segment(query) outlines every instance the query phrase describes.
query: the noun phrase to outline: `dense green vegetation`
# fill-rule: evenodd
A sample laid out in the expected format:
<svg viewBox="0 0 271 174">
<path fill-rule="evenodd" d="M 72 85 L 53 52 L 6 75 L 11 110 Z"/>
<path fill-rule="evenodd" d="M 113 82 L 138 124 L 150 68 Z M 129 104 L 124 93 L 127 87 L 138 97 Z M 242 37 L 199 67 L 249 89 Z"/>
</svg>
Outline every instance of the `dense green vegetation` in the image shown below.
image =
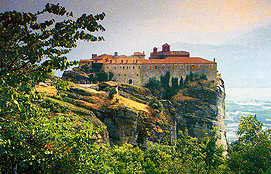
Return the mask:
<svg viewBox="0 0 271 174">
<path fill-rule="evenodd" d="M 207 80 L 206 75 L 201 75 L 200 78 L 198 74 L 194 75 L 191 70 L 189 75 L 186 76 L 185 81 L 181 76 L 180 82 L 178 82 L 179 80 L 178 78 L 172 77 L 171 80 L 171 87 L 170 84 L 170 72 L 167 71 L 165 75 L 160 76 L 160 80 L 157 80 L 156 77 L 152 77 L 148 79 L 150 80 L 146 83 L 145 87 L 151 90 L 154 94 L 158 91 L 163 91 L 162 96 L 163 99 L 167 99 L 170 100 L 172 96 L 176 95 L 180 89 L 187 87 L 188 83 L 193 81 L 202 79 Z"/>
<path fill-rule="evenodd" d="M 101 37 L 96 37 L 89 33 L 105 29 L 96 21 L 104 19 L 104 14 L 96 15 L 83 15 L 75 21 L 69 18 L 73 13 L 67 13 L 66 9 L 57 5 L 47 4 L 44 10 L 36 14 L 12 12 L 0 13 L 0 29 L 1 33 L 0 54 L 0 139 L 0 173 L 266 173 L 271 172 L 271 151 L 270 130 L 262 130 L 262 124 L 256 120 L 256 116 L 244 117 L 241 121 L 238 134 L 238 141 L 232 144 L 228 153 L 228 159 L 222 155 L 223 151 L 222 147 L 216 144 L 217 139 L 216 130 L 213 130 L 210 136 L 206 136 L 203 142 L 199 144 L 196 138 L 189 136 L 187 132 L 180 132 L 179 138 L 174 145 L 162 144 L 149 144 L 143 149 L 127 144 L 112 147 L 107 144 L 94 144 L 93 135 L 104 128 L 96 126 L 100 123 L 90 110 L 76 106 L 81 104 L 76 99 L 77 94 L 81 94 L 80 99 L 91 102 L 91 92 L 76 86 L 70 86 L 68 82 L 60 80 L 52 83 L 58 90 L 57 96 L 51 97 L 45 97 L 44 93 L 35 93 L 35 85 L 45 80 L 46 75 L 56 69 L 64 70 L 77 62 L 68 62 L 63 55 L 69 52 L 71 48 L 75 47 L 77 39 L 93 41 L 103 40 Z M 61 22 L 53 20 L 38 22 L 37 17 L 45 12 L 60 16 L 68 15 L 67 19 Z M 164 87 L 169 89 L 169 73 L 161 78 L 161 82 L 152 79 L 153 83 L 157 83 Z M 153 98 L 151 105 L 154 109 L 161 110 L 162 104 Z M 95 122 L 91 119 L 96 119 L 95 124 L 89 124 Z"/>
</svg>

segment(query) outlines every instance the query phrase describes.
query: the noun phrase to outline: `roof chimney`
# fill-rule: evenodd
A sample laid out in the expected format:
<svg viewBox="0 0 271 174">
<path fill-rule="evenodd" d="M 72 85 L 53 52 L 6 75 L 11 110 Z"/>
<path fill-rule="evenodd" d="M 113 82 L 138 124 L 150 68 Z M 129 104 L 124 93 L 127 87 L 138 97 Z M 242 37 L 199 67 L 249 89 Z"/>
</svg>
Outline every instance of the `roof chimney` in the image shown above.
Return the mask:
<svg viewBox="0 0 271 174">
<path fill-rule="evenodd" d="M 157 48 L 155 46 L 153 49 L 153 53 L 157 53 Z"/>
<path fill-rule="evenodd" d="M 92 54 L 92 58 L 97 57 L 97 54 Z"/>
</svg>

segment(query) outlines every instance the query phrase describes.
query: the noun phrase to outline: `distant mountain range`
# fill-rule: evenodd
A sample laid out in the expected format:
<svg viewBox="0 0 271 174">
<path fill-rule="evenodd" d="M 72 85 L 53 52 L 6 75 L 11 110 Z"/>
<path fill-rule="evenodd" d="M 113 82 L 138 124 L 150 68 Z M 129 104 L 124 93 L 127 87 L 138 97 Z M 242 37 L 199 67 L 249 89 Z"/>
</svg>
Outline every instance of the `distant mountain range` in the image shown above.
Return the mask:
<svg viewBox="0 0 271 174">
<path fill-rule="evenodd" d="M 218 63 L 218 71 L 220 71 L 226 83 L 226 87 L 238 87 L 242 88 L 246 87 L 263 87 L 261 88 L 271 87 L 271 25 L 263 28 L 259 28 L 251 32 L 245 34 L 229 42 L 219 45 L 195 44 L 179 43 L 179 42 L 171 44 L 172 48 L 175 50 L 186 50 L 190 52 L 191 56 L 197 56 L 212 60 L 215 58 Z"/>
</svg>

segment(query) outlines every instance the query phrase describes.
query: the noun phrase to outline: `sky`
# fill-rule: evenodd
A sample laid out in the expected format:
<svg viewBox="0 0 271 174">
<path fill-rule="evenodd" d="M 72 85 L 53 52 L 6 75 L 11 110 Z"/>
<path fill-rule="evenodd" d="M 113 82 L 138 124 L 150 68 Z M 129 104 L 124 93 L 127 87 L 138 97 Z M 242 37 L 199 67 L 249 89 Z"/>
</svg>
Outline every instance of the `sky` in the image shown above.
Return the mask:
<svg viewBox="0 0 271 174">
<path fill-rule="evenodd" d="M 143 52 L 147 53 L 147 57 L 154 46 L 160 49 L 162 44 L 167 43 L 172 44 L 178 42 L 182 42 L 190 44 L 203 44 L 220 45 L 228 42 L 238 37 L 259 27 L 271 25 L 271 0 L 165 0 L 167 1 L 159 0 L 61 0 L 57 1 L 41 0 L 0 0 L 0 12 L 10 11 L 14 10 L 24 12 L 36 12 L 42 10 L 47 3 L 58 3 L 74 13 L 74 17 L 79 17 L 82 13 L 91 14 L 98 14 L 105 11 L 106 17 L 101 23 L 107 31 L 95 34 L 104 36 L 105 42 L 78 42 L 78 47 L 73 50 L 68 56 L 69 60 L 89 59 L 93 53 L 100 54 L 112 54 L 116 51 L 120 54 L 131 55 L 137 51 Z M 177 48 L 177 50 L 182 50 L 182 48 Z M 209 60 L 213 60 L 212 56 Z"/>
<path fill-rule="evenodd" d="M 271 23 L 271 0 L 169 0 L 165 1 L 157 0 L 64 0 L 57 1 L 35 0 L 1 0 L 0 7 L 1 12 L 13 10 L 35 12 L 42 9 L 48 3 L 58 3 L 74 13 L 75 17 L 79 17 L 83 13 L 88 13 L 97 14 L 103 12 L 107 15 L 105 19 L 102 23 L 106 30 L 102 35 L 106 38 L 105 44 L 108 51 L 120 51 L 124 54 L 131 54 L 138 49 L 138 51 L 147 50 L 155 46 L 159 46 L 166 42 L 170 43 L 179 42 L 183 42 L 195 44 L 201 43 L 208 44 L 220 44 L 229 41 L 234 38 L 259 26 L 266 25 Z M 99 55 L 103 50 L 97 50 Z M 99 45 L 95 44 L 94 49 Z M 91 43 L 87 43 L 91 47 Z"/>
</svg>

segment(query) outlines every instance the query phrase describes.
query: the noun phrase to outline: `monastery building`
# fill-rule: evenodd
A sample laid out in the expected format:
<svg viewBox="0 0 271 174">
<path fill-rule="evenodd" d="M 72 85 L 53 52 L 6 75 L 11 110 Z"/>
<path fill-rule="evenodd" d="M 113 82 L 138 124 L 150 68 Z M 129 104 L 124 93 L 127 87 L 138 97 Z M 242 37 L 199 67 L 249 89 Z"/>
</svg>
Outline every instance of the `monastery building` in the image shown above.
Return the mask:
<svg viewBox="0 0 271 174">
<path fill-rule="evenodd" d="M 107 73 L 112 72 L 114 75 L 113 79 L 119 83 L 125 83 L 143 86 L 148 82 L 149 78 L 155 77 L 159 80 L 161 75 L 165 75 L 168 70 L 171 76 L 170 79 L 173 77 L 179 80 L 183 77 L 183 80 L 191 72 L 194 74 L 202 75 L 206 75 L 207 79 L 211 81 L 216 80 L 217 68 L 217 63 L 214 61 L 210 61 L 202 58 L 196 57 L 190 57 L 189 52 L 183 51 L 170 51 L 170 45 L 164 44 L 162 47 L 162 51 L 158 51 L 156 47 L 153 48 L 153 52 L 150 53 L 150 59 L 145 59 L 145 53 L 136 52 L 131 56 L 120 55 L 119 57 L 116 51 L 114 55 L 109 55 L 105 54 L 98 56 L 95 54 L 92 55 L 92 59 L 88 60 L 80 60 L 80 66 L 86 65 L 91 67 L 95 64 L 99 64 L 102 66 L 102 70 Z"/>
</svg>

